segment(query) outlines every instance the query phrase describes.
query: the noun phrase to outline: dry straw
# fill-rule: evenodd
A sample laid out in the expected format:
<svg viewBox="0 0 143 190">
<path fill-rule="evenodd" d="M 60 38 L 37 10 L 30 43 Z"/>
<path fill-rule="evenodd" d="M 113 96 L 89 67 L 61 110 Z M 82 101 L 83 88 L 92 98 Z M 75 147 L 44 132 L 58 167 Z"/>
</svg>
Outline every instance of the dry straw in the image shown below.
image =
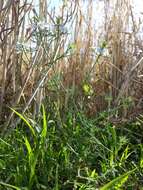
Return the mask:
<svg viewBox="0 0 143 190">
<path fill-rule="evenodd" d="M 21 1 L 5 1 L 1 0 L 0 3 L 0 92 L 0 123 L 7 121 L 6 127 L 11 121 L 13 115 L 9 110 L 8 106 L 19 109 L 24 112 L 34 106 L 33 115 L 37 114 L 41 104 L 45 97 L 51 94 L 50 90 L 47 84 L 53 76 L 61 76 L 61 80 L 58 80 L 58 97 L 60 97 L 60 103 L 66 107 L 71 95 L 68 90 L 72 89 L 74 94 L 78 94 L 76 98 L 82 102 L 86 108 L 86 112 L 92 115 L 106 108 L 107 104 L 113 107 L 120 105 L 122 98 L 131 97 L 136 104 L 142 99 L 142 77 L 138 78 L 137 76 L 142 74 L 142 55 L 137 55 L 142 48 L 142 44 L 139 40 L 138 33 L 141 26 L 136 24 L 135 17 L 129 0 L 125 0 L 105 1 L 105 19 L 101 33 L 94 28 L 94 11 L 93 0 L 89 0 L 86 7 L 86 13 L 83 9 L 83 0 L 68 1 L 64 1 L 60 8 L 60 12 L 58 16 L 54 11 L 50 9 L 49 5 L 46 0 L 39 0 L 39 14 L 27 0 Z M 83 89 L 84 84 L 91 85 L 93 92 L 90 96 L 90 100 L 85 101 L 86 99 Z M 35 49 L 30 48 L 25 44 L 30 43 L 34 44 L 31 40 L 35 40 Z M 34 15 L 30 22 L 30 26 L 26 27 L 27 20 L 32 13 Z M 106 96 L 112 97 L 111 103 L 107 102 Z M 124 111 L 124 116 L 128 115 L 128 107 Z M 100 51 L 96 52 L 96 45 L 100 46 Z M 104 55 L 105 49 L 108 54 Z"/>
</svg>

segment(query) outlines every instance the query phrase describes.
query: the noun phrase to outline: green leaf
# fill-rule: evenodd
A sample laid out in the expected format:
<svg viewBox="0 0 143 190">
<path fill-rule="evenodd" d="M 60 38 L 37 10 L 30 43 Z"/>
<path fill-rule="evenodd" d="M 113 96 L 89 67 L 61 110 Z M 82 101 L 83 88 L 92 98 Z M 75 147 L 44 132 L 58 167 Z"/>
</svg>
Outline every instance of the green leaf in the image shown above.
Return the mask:
<svg viewBox="0 0 143 190">
<path fill-rule="evenodd" d="M 71 43 L 69 46 L 69 49 L 74 50 L 76 49 L 76 44 L 75 43 Z"/>
<path fill-rule="evenodd" d="M 34 137 L 36 137 L 36 136 L 35 132 L 33 128 L 30 124 L 22 115 L 23 114 L 18 113 L 18 112 L 11 108 L 10 108 L 13 112 L 21 118 L 27 125 L 30 129 Z"/>
<path fill-rule="evenodd" d="M 28 151 L 29 163 L 29 165 L 31 165 L 31 161 L 33 156 L 33 152 L 30 144 L 26 136 L 25 139 L 24 137 L 26 147 Z"/>
<path fill-rule="evenodd" d="M 128 172 L 127 172 L 124 174 L 114 179 L 99 189 L 100 190 L 112 190 L 110 189 L 114 187 L 114 189 L 118 189 L 116 188 L 120 189 L 118 188 L 121 187 L 127 180 L 130 174 L 132 174 L 136 169 L 136 168 L 132 170 Z"/>
<path fill-rule="evenodd" d="M 8 146 L 12 146 L 11 145 L 2 139 L 0 137 L 0 141 L 3 141 L 1 142 Z"/>
<path fill-rule="evenodd" d="M 90 89 L 90 86 L 88 84 L 84 84 L 83 87 L 83 89 L 85 93 L 89 93 Z"/>
<path fill-rule="evenodd" d="M 95 168 L 91 173 L 90 177 L 93 178 L 97 177 L 98 175 L 95 170 Z"/>
<path fill-rule="evenodd" d="M 3 169 L 7 168 L 6 167 L 6 164 L 4 160 L 0 159 L 0 170 Z"/>
<path fill-rule="evenodd" d="M 86 96 L 87 95 L 93 95 L 94 92 L 92 86 L 89 84 L 84 84 L 83 86 L 83 90 Z"/>
<path fill-rule="evenodd" d="M 0 185 L 4 185 L 3 186 L 11 188 L 17 190 L 21 190 L 21 189 L 15 186 L 2 182 L 0 182 Z"/>
<path fill-rule="evenodd" d="M 43 129 L 41 134 L 42 142 L 42 144 L 45 139 L 47 134 L 47 122 L 45 110 L 44 106 L 42 104 L 43 118 Z"/>
</svg>

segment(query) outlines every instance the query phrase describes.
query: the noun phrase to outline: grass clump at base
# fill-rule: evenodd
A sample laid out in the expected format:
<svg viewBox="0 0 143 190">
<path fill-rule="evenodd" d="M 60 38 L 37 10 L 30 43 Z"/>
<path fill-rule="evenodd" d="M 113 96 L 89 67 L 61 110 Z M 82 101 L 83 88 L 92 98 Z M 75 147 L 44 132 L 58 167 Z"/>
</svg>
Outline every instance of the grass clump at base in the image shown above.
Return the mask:
<svg viewBox="0 0 143 190">
<path fill-rule="evenodd" d="M 62 116 L 57 117 L 56 112 L 51 114 L 47 112 L 46 108 L 43 107 L 39 116 L 34 122 L 32 119 L 25 117 L 13 110 L 22 120 L 12 132 L 6 137 L 0 139 L 0 150 L 1 154 L 0 159 L 0 187 L 4 189 L 17 189 L 40 190 L 44 189 L 53 190 L 67 190 L 74 189 L 85 190 L 99 189 L 103 190 L 112 189 L 141 189 L 143 185 L 142 177 L 143 167 L 143 153 L 142 136 L 140 136 L 140 122 L 133 122 L 130 124 L 126 124 L 122 127 L 113 125 L 106 116 L 100 116 L 95 119 L 90 119 L 78 110 L 76 113 L 71 110 Z"/>
</svg>

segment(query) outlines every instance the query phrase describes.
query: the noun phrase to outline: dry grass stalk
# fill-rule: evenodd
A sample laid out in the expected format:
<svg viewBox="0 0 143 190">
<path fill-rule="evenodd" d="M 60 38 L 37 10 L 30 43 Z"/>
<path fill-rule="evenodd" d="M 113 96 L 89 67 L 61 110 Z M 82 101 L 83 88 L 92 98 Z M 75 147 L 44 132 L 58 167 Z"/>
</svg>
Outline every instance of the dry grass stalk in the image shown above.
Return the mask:
<svg viewBox="0 0 143 190">
<path fill-rule="evenodd" d="M 31 106 L 35 107 L 33 114 L 37 114 L 42 101 L 48 94 L 50 90 L 46 83 L 51 78 L 57 75 L 63 77 L 63 80 L 57 82 L 60 86 L 56 93 L 61 101 L 60 93 L 64 93 L 64 100 L 60 102 L 67 105 L 71 95 L 69 89 L 73 89 L 73 94 L 79 92 L 78 97 L 84 105 L 89 104 L 89 111 L 92 115 L 106 107 L 107 103 L 105 99 L 106 95 L 112 97 L 111 107 L 119 105 L 122 97 L 127 97 L 133 95 L 131 86 L 136 83 L 138 70 L 142 71 L 142 57 L 139 62 L 136 54 L 138 49 L 143 47 L 139 41 L 137 36 L 140 26 L 137 26 L 134 17 L 129 0 L 110 0 L 105 2 L 105 25 L 103 28 L 101 40 L 94 26 L 94 19 L 93 0 L 89 0 L 85 11 L 82 6 L 83 0 L 73 1 L 67 1 L 67 5 L 64 1 L 61 6 L 59 15 L 49 9 L 46 0 L 39 0 L 39 13 L 25 0 L 21 5 L 19 1 L 12 2 L 8 1 L 0 1 L 0 54 L 1 58 L 0 66 L 0 70 L 2 77 L 0 87 L 0 98 L 1 104 L 0 109 L 1 121 L 7 112 L 8 118 L 7 127 L 10 122 L 13 115 L 8 113 L 6 107 L 6 101 L 8 106 L 17 107 L 21 105 L 23 113 Z M 36 51 L 33 53 L 23 49 L 17 55 L 17 42 L 21 41 L 25 43 L 30 43 L 34 35 L 36 40 Z M 95 95 L 90 100 L 86 100 L 83 90 L 83 84 L 91 84 Z M 25 15 L 32 11 L 34 12 L 33 23 L 29 28 L 25 29 Z M 52 38 L 47 35 L 46 29 L 40 28 L 42 23 L 47 28 L 47 23 L 54 28 L 55 33 Z M 68 56 L 64 54 L 66 48 L 72 43 L 72 51 Z M 63 34 L 66 27 L 72 26 L 71 35 Z M 100 46 L 101 53 L 96 54 L 95 49 L 96 44 Z M 103 55 L 102 50 L 109 50 L 109 55 Z M 129 32 L 130 27 L 130 17 L 132 21 L 133 30 Z M 106 42 L 102 44 L 101 41 L 105 41 Z M 142 83 L 141 79 L 138 84 Z"/>
</svg>

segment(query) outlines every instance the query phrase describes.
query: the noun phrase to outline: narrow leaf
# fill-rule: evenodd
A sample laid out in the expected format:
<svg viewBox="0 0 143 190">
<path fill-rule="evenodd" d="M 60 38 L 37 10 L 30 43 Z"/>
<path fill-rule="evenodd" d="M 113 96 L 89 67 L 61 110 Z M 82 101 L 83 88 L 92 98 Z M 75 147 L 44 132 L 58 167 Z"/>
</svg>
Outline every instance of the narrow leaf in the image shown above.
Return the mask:
<svg viewBox="0 0 143 190">
<path fill-rule="evenodd" d="M 23 114 L 18 113 L 18 112 L 11 108 L 10 108 L 13 112 L 21 118 L 27 125 L 30 129 L 34 137 L 36 137 L 36 136 L 35 132 L 33 128 L 30 124 L 22 115 Z"/>
<path fill-rule="evenodd" d="M 115 187 L 115 184 L 116 186 L 118 182 L 119 184 L 122 180 L 123 182 L 124 177 L 127 181 L 128 176 L 136 170 L 137 169 L 134 169 L 130 171 L 125 173 L 125 174 L 122 175 L 114 179 L 99 189 L 100 190 L 109 190 L 113 187 Z"/>
</svg>

